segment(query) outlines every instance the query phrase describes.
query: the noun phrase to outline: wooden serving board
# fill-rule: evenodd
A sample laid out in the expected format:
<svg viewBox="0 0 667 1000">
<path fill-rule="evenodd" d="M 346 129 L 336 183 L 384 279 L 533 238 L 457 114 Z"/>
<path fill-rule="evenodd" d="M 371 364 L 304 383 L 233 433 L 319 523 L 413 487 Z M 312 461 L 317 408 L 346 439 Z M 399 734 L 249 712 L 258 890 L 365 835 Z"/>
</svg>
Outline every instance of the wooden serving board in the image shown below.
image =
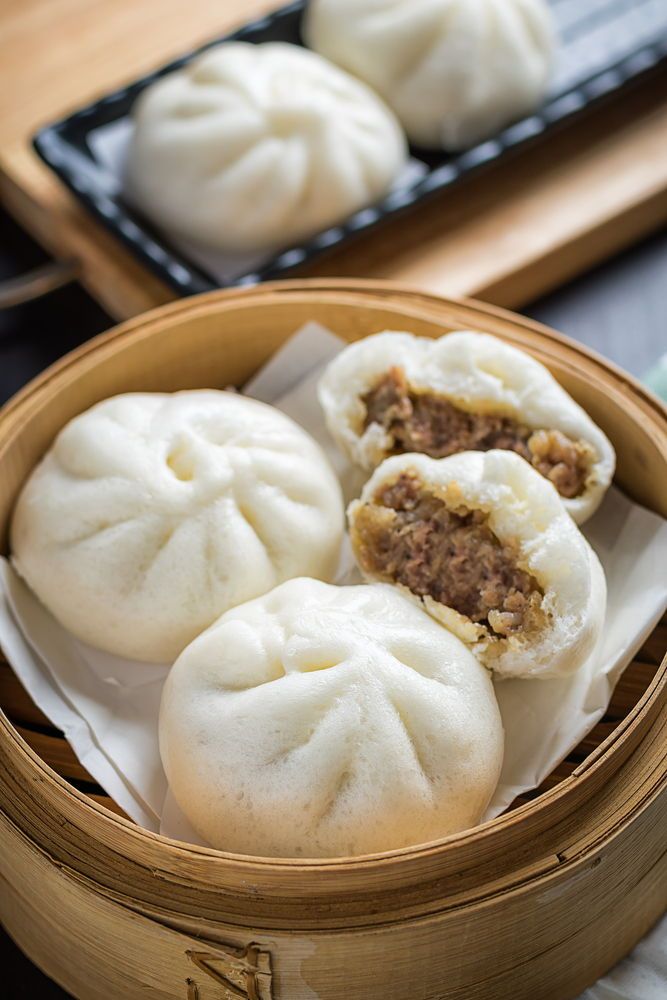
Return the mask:
<svg viewBox="0 0 667 1000">
<path fill-rule="evenodd" d="M 522 305 L 667 221 L 667 71 L 562 131 L 556 138 L 467 181 L 424 206 L 320 260 L 302 272 L 310 275 L 385 278 L 409 283 L 421 289 L 454 296 L 474 295 L 504 306 Z M 78 258 L 83 283 L 111 314 L 122 319 L 169 300 L 176 294 L 149 273 L 81 207 L 31 150 L 31 139 L 37 128 L 91 101 L 227 29 L 277 5 L 275 0 L 190 0 L 186 4 L 172 0 L 23 0 L 0 5 L 0 38 L 3 44 L 0 80 L 0 195 L 10 211 L 54 256 Z"/>
</svg>

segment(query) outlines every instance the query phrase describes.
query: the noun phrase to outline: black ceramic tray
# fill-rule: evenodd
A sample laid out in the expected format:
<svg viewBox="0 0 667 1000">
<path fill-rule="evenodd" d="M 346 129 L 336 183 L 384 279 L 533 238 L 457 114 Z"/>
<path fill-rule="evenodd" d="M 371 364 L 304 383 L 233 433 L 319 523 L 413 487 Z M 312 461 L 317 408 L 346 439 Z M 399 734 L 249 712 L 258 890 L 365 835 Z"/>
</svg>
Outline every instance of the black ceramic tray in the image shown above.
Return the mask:
<svg viewBox="0 0 667 1000">
<path fill-rule="evenodd" d="M 99 154 L 99 143 L 95 140 L 111 126 L 121 129 L 139 93 L 156 79 L 190 61 L 201 52 L 224 40 L 301 42 L 300 23 L 306 0 L 300 0 L 223 36 L 57 122 L 41 129 L 33 141 L 37 152 L 77 197 L 153 271 L 183 296 L 225 285 L 249 284 L 281 276 L 332 247 L 352 240 L 356 235 L 380 225 L 382 221 L 455 184 L 472 171 L 484 168 L 531 143 L 546 141 L 554 129 L 648 73 L 667 57 L 667 0 L 550 0 L 562 39 L 557 64 L 547 100 L 534 114 L 517 122 L 481 144 L 455 155 L 412 148 L 412 156 L 426 167 L 417 178 L 331 228 L 302 243 L 282 249 L 259 266 L 243 267 L 224 281 L 209 272 L 198 254 L 180 250 L 123 201 L 118 177 Z"/>
</svg>

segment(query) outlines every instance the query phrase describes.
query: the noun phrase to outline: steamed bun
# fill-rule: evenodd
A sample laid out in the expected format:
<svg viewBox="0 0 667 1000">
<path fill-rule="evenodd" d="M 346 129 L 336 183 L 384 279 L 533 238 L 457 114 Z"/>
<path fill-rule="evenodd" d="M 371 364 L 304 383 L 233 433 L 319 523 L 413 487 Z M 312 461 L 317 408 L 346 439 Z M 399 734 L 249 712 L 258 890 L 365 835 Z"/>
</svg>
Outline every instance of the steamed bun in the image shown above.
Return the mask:
<svg viewBox="0 0 667 1000">
<path fill-rule="evenodd" d="M 229 608 L 264 593 L 283 580 L 304 573 L 329 580 L 335 573 L 343 529 L 343 508 L 339 484 L 320 448 L 297 424 L 276 409 L 235 393 L 203 390 L 163 394 L 129 394 L 107 399 L 72 420 L 59 434 L 49 452 L 33 472 L 19 497 L 11 527 L 11 546 L 16 569 L 51 613 L 79 639 L 112 653 L 139 660 L 171 663 L 191 640 Z"/>
<path fill-rule="evenodd" d="M 593 651 L 601 634 L 606 606 L 606 584 L 603 570 L 594 551 L 565 510 L 554 487 L 519 456 L 509 451 L 494 450 L 487 452 L 465 452 L 437 460 L 416 453 L 390 457 L 378 467 L 348 511 L 352 546 L 359 565 L 367 580 L 393 583 L 464 641 L 488 668 L 501 677 L 555 677 L 574 673 Z"/>
<path fill-rule="evenodd" d="M 281 43 L 252 44 L 230 41 L 212 49 L 183 68 L 158 80 L 142 94 L 133 110 L 135 129 L 130 145 L 125 182 L 129 198 L 162 229 L 218 251 L 251 252 L 282 247 L 323 230 L 386 194 L 406 160 L 406 140 L 394 115 L 368 87 L 314 53 L 297 46 Z"/>
<path fill-rule="evenodd" d="M 411 141 L 419 146 L 459 150 L 482 140 L 517 117 L 530 112 L 543 97 L 548 82 L 556 38 L 548 5 L 544 0 L 311 0 L 307 11 L 305 36 L 309 46 L 374 87 L 398 115 Z"/>
<path fill-rule="evenodd" d="M 595 512 L 611 482 L 615 467 L 615 450 L 604 433 L 540 363 L 526 353 L 493 336 L 471 331 L 454 332 L 437 339 L 414 336 L 410 333 L 385 331 L 349 345 L 329 364 L 319 384 L 318 393 L 330 432 L 352 461 L 370 470 L 394 452 L 423 452 L 436 459 L 463 450 L 514 449 L 555 484 L 569 513 L 580 524 Z"/>
<path fill-rule="evenodd" d="M 309 579 L 294 579 L 254 601 L 228 612 L 184 651 L 172 669 L 164 688 L 160 716 L 160 750 L 172 793 L 195 829 L 213 846 L 228 852 L 281 857 L 320 857 L 369 854 L 426 842 L 477 824 L 497 784 L 503 753 L 502 725 L 490 677 L 461 642 L 389 586 L 336 587 Z"/>
</svg>

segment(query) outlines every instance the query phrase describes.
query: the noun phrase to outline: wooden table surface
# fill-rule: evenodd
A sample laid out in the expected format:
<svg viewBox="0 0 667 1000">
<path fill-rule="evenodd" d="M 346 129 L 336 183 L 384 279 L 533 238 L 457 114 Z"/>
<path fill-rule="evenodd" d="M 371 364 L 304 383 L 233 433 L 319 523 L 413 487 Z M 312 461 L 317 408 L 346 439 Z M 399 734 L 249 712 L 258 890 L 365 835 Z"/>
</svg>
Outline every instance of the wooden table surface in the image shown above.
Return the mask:
<svg viewBox="0 0 667 1000">
<path fill-rule="evenodd" d="M 476 295 L 502 305 L 519 306 L 660 226 L 667 218 L 667 70 L 657 78 L 560 133 L 558 139 L 535 147 L 431 200 L 429 204 L 386 225 L 379 240 L 371 233 L 323 258 L 301 274 L 390 278 L 451 295 Z M 37 129 L 262 11 L 278 5 L 276 0 L 159 0 L 4 0 L 0 5 L 0 194 L 17 219 L 57 256 L 73 255 L 82 261 L 83 282 L 113 316 L 127 317 L 166 300 L 174 294 L 132 259 L 131 255 L 84 210 L 40 161 L 29 145 Z"/>
</svg>

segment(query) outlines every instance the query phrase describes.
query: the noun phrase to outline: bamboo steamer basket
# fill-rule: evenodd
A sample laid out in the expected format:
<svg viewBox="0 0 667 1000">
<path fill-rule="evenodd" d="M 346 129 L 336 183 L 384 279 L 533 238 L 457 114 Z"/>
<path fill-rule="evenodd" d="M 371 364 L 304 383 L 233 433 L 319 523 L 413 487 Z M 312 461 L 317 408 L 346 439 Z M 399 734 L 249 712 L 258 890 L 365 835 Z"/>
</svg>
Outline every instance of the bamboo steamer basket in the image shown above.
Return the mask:
<svg viewBox="0 0 667 1000">
<path fill-rule="evenodd" d="M 665 629 L 657 631 L 632 669 L 634 689 L 620 721 L 600 724 L 570 768 L 557 770 L 540 794 L 485 825 L 434 843 L 365 858 L 303 861 L 237 856 L 180 843 L 144 831 L 69 784 L 17 731 L 5 715 L 0 715 L 0 917 L 11 935 L 36 963 L 80 1000 L 151 998 L 158 1000 L 340 1000 L 537 1000 L 573 998 L 627 952 L 661 914 L 667 894 L 667 660 L 662 659 Z M 382 283 L 312 280 L 222 292 L 175 303 L 120 326 L 69 355 L 25 388 L 0 414 L 0 531 L 5 552 L 10 511 L 23 480 L 67 420 L 100 399 L 119 392 L 242 384 L 305 320 L 316 319 L 350 341 L 389 327 L 432 337 L 450 329 L 473 328 L 501 336 L 542 360 L 610 436 L 618 452 L 618 484 L 636 500 L 667 516 L 667 416 L 659 403 L 623 372 L 538 324 L 484 304 L 446 300 Z"/>
</svg>

